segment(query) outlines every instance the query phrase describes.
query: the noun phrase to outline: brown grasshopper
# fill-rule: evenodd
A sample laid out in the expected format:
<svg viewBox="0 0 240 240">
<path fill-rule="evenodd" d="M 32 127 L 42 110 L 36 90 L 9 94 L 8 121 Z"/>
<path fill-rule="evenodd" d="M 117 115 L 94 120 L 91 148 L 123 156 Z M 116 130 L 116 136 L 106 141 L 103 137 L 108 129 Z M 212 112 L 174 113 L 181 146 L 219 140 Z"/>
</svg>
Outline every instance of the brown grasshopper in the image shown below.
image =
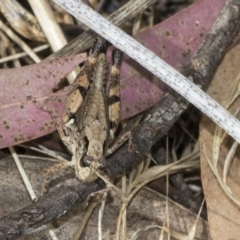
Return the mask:
<svg viewBox="0 0 240 240">
<path fill-rule="evenodd" d="M 62 122 L 59 118 L 55 110 L 40 105 L 34 100 L 35 104 L 41 109 L 50 113 L 58 131 L 61 139 L 68 149 L 72 154 L 72 161 L 61 163 L 62 167 L 74 166 L 76 175 L 80 179 L 84 181 L 92 181 L 96 179 L 99 171 L 105 164 L 105 157 L 107 153 L 109 143 L 113 140 L 115 132 L 120 122 L 120 90 L 119 81 L 121 57 L 122 53 L 118 50 L 113 51 L 113 63 L 108 95 L 106 92 L 106 83 L 108 76 L 108 63 L 105 54 L 101 52 L 105 44 L 105 40 L 98 38 L 96 43 L 82 69 L 75 81 L 71 86 L 64 103 L 62 118 Z"/>
</svg>

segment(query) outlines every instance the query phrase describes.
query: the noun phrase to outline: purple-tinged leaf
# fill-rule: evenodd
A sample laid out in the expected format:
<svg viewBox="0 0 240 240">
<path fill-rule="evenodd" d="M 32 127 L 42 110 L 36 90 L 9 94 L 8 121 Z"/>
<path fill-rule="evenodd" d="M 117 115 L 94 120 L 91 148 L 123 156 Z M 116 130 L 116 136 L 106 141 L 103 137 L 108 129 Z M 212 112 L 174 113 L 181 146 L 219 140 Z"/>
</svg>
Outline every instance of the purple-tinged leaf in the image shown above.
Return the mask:
<svg viewBox="0 0 240 240">
<path fill-rule="evenodd" d="M 210 1 L 206 0 L 200 0 L 179 12 L 163 22 L 136 35 L 135 38 L 137 40 L 164 60 L 179 71 L 189 62 L 190 57 L 196 53 L 202 41 L 220 12 L 226 0 L 214 0 Z M 123 88 L 121 92 L 122 106 L 122 118 L 124 119 L 133 116 L 142 111 L 147 109 L 159 100 L 160 100 L 167 88 L 167 86 L 156 77 L 141 66 L 129 57 L 125 55 L 121 73 L 121 87 Z"/>
<path fill-rule="evenodd" d="M 38 109 L 35 104 L 27 100 L 27 96 L 31 96 L 36 99 L 45 99 L 52 94 L 52 90 L 59 82 L 63 78 L 73 70 L 75 66 L 86 59 L 86 54 L 82 54 L 71 57 L 66 57 L 59 59 L 48 61 L 44 61 L 40 63 L 25 67 L 17 68 L 13 69 L 1 70 L 0 81 L 1 85 L 0 98 L 0 113 L 1 117 L 0 124 L 0 148 L 13 145 L 33 139 L 47 134 L 53 131 L 55 127 L 52 123 L 51 115 Z M 62 103 L 65 97 L 66 92 L 62 91 L 54 95 L 54 99 L 49 102 L 51 108 L 53 108 L 60 113 L 62 108 Z M 48 103 L 42 103 L 45 105 Z"/>
</svg>

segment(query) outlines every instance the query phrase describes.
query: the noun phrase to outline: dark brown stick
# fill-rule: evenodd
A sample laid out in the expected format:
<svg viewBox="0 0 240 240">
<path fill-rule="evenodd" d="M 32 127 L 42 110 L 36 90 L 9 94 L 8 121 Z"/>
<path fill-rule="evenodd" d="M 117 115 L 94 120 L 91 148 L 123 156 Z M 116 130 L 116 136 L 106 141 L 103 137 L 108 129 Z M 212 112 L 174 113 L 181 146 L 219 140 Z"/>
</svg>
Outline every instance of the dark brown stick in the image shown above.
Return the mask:
<svg viewBox="0 0 240 240">
<path fill-rule="evenodd" d="M 129 153 L 127 145 L 120 149 L 108 159 L 108 174 L 112 179 L 130 167 L 140 159 L 139 156 L 147 152 L 153 144 L 163 136 L 166 135 L 169 130 L 189 104 L 184 98 L 174 91 L 169 91 L 151 110 L 142 123 L 133 130 L 132 147 L 133 151 Z M 217 68 L 221 62 L 224 56 L 226 51 L 233 42 L 240 29 L 240 2 L 237 0 L 228 0 L 224 6 L 219 16 L 213 25 L 205 40 L 196 54 L 182 72 L 186 76 L 193 79 L 194 83 L 198 84 L 202 88 L 206 88 L 210 82 Z"/>
</svg>

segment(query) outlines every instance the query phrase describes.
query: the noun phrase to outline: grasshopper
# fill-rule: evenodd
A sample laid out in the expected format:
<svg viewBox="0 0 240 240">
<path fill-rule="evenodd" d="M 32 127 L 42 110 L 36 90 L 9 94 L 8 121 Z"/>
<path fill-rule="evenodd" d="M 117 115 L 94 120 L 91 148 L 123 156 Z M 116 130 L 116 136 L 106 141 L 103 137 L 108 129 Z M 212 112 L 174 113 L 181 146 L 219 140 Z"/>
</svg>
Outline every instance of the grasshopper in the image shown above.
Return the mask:
<svg viewBox="0 0 240 240">
<path fill-rule="evenodd" d="M 86 181 L 94 181 L 98 176 L 98 172 L 105 166 L 105 158 L 108 149 L 109 143 L 113 140 L 115 132 L 120 122 L 120 88 L 119 83 L 121 59 L 122 53 L 118 50 L 113 51 L 113 62 L 108 94 L 106 91 L 106 83 L 108 76 L 108 63 L 106 59 L 106 55 L 101 52 L 105 44 L 105 40 L 98 38 L 88 58 L 79 74 L 74 82 L 71 86 L 65 100 L 63 108 L 62 119 L 59 118 L 55 110 L 40 105 L 34 99 L 34 103 L 41 109 L 51 114 L 52 118 L 59 133 L 61 139 L 65 145 L 72 154 L 72 158 L 70 162 L 63 162 L 61 167 L 73 166 L 77 177 L 81 180 Z"/>
</svg>

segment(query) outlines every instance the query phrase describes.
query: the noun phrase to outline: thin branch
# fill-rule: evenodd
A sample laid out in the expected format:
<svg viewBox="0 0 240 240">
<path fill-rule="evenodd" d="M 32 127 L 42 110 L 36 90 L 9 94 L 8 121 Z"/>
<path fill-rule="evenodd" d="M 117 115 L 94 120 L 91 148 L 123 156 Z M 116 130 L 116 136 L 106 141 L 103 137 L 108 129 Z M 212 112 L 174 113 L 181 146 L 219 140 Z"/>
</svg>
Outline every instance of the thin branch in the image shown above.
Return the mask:
<svg viewBox="0 0 240 240">
<path fill-rule="evenodd" d="M 31 5 L 32 9 L 34 12 L 48 41 L 54 52 L 58 50 L 62 47 L 67 44 L 67 41 L 62 30 L 55 19 L 52 10 L 48 1 L 44 0 L 28 0 L 29 4 Z"/>
</svg>

